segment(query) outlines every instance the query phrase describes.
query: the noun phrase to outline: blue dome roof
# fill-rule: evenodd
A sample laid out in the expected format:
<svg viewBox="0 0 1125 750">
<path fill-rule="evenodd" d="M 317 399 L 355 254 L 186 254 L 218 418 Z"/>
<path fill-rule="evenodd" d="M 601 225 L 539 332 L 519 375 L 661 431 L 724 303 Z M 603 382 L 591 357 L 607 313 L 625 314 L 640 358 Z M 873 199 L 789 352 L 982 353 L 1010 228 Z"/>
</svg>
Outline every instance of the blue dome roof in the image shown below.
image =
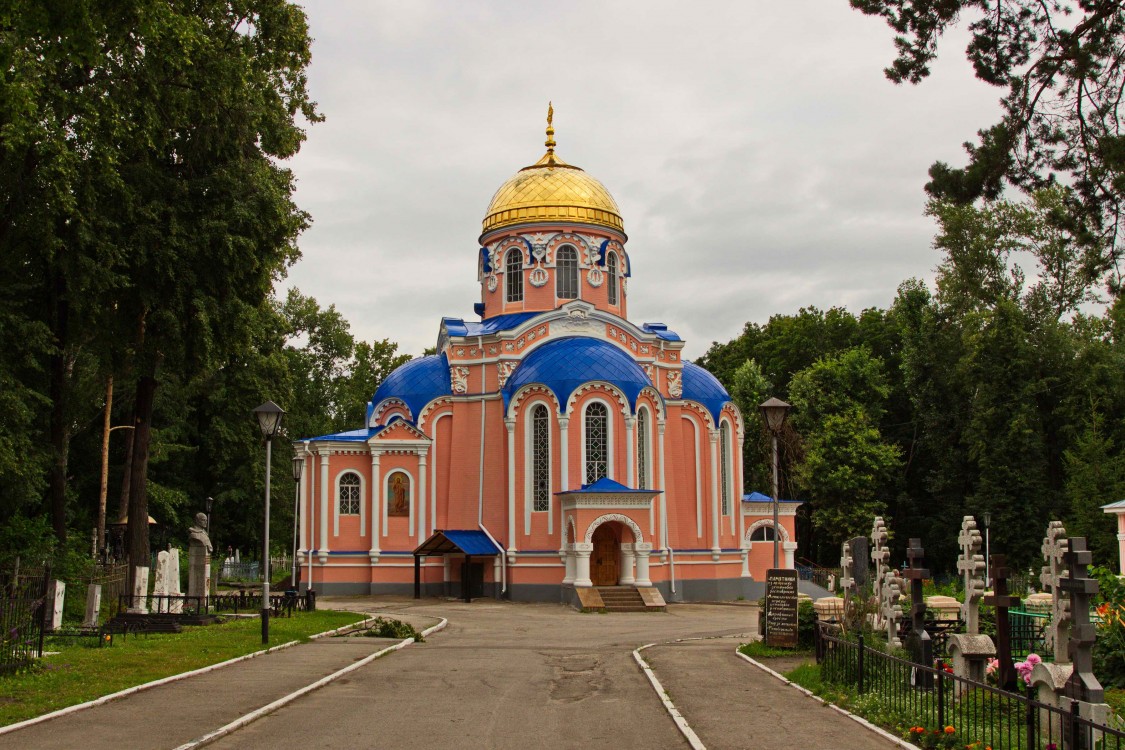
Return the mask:
<svg viewBox="0 0 1125 750">
<path fill-rule="evenodd" d="M 396 369 L 380 384 L 372 399 L 372 405 L 377 408 L 380 403 L 389 398 L 397 398 L 405 402 L 410 410 L 412 419 L 416 421 L 422 409 L 432 400 L 452 393 L 448 361 L 444 353 L 439 355 L 431 355 L 409 361 Z"/>
<path fill-rule="evenodd" d="M 682 398 L 700 403 L 706 407 L 713 417 L 717 428 L 719 415 L 724 404 L 732 400 L 729 394 L 715 376 L 705 369 L 686 360 L 683 364 L 682 381 Z"/>
<path fill-rule="evenodd" d="M 554 393 L 563 409 L 574 390 L 591 381 L 606 381 L 621 389 L 630 405 L 634 405 L 641 389 L 652 384 L 643 370 L 627 353 L 603 340 L 586 337 L 566 337 L 543 345 L 527 356 L 508 379 L 503 390 L 504 405 L 506 409 L 512 395 L 522 387 L 532 383 L 544 384 Z"/>
</svg>

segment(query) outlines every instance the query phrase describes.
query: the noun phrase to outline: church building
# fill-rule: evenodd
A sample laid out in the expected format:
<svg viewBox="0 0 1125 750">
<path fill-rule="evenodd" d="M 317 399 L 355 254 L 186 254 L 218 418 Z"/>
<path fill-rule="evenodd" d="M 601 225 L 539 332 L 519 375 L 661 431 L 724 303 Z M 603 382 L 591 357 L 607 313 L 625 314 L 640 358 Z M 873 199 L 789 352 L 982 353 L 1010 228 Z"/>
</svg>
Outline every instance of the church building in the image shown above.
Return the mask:
<svg viewBox="0 0 1125 750">
<path fill-rule="evenodd" d="M 483 218 L 476 269 L 481 301 L 473 307 L 479 321 L 447 316 L 438 326 L 436 353 L 406 362 L 385 379 L 366 408 L 366 424 L 354 430 L 296 441 L 293 447 L 306 466 L 299 487 L 299 554 L 303 585 L 324 594 L 361 594 L 485 595 L 524 600 L 576 602 L 581 589 L 600 586 L 653 587 L 668 601 L 731 599 L 756 596 L 772 562 L 774 533 L 780 535 L 783 567 L 793 567 L 795 503 L 781 502 L 781 529 L 773 529 L 771 500 L 757 493 L 742 495 L 743 417 L 715 376 L 683 358 L 684 341 L 664 323 L 630 323 L 626 309 L 634 270 L 618 205 L 600 181 L 558 157 L 549 113 L 545 156 L 515 174 L 496 191 Z"/>
</svg>

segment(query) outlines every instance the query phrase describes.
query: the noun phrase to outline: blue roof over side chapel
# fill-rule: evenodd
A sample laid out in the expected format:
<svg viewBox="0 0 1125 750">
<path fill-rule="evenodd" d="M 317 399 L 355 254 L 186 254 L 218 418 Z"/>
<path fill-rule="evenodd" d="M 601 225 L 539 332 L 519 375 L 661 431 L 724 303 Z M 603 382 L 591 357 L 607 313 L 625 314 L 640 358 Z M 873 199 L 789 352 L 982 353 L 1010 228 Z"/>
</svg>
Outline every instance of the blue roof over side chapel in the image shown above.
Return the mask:
<svg viewBox="0 0 1125 750">
<path fill-rule="evenodd" d="M 563 409 L 574 390 L 591 381 L 606 381 L 621 389 L 630 405 L 634 405 L 641 390 L 651 384 L 643 369 L 626 353 L 616 346 L 603 340 L 587 337 L 565 337 L 540 346 L 527 356 L 508 379 L 502 393 L 506 409 L 512 395 L 525 385 L 538 383 L 546 386 L 554 393 Z"/>
<path fill-rule="evenodd" d="M 682 375 L 682 399 L 695 401 L 706 407 L 714 419 L 717 428 L 720 413 L 724 404 L 732 400 L 729 394 L 715 376 L 705 369 L 689 361 L 684 361 Z"/>
<path fill-rule="evenodd" d="M 398 398 L 405 402 L 410 410 L 412 419 L 416 421 L 422 409 L 433 399 L 452 394 L 449 367 L 446 355 L 442 353 L 411 360 L 393 371 L 380 385 L 373 397 L 372 404 L 377 407 L 379 403 L 388 398 Z"/>
</svg>

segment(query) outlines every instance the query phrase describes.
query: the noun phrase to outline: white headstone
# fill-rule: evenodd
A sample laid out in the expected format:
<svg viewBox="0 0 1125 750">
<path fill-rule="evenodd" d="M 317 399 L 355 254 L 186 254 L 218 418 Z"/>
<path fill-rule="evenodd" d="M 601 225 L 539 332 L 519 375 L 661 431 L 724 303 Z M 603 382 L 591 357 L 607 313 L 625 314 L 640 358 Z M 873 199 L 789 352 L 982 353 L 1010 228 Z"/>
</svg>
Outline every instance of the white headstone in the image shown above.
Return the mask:
<svg viewBox="0 0 1125 750">
<path fill-rule="evenodd" d="M 887 545 L 889 535 L 883 517 L 875 517 L 870 539 L 871 543 L 870 557 L 875 569 L 873 579 L 874 597 L 877 602 L 881 600 L 884 575 L 889 566 L 890 551 Z M 874 627 L 878 629 L 883 627 L 881 612 L 877 611 L 874 614 Z"/>
<path fill-rule="evenodd" d="M 884 580 L 881 586 L 880 613 L 887 632 L 887 643 L 888 651 L 902 647 L 902 643 L 899 637 L 899 623 L 903 615 L 902 607 L 899 602 L 905 585 L 905 581 L 894 568 L 889 568 L 884 575 Z"/>
<path fill-rule="evenodd" d="M 82 625 L 87 628 L 93 628 L 97 627 L 99 618 L 101 599 L 101 584 L 89 584 L 87 592 L 85 615 Z"/>
<path fill-rule="evenodd" d="M 170 546 L 168 551 L 169 557 L 166 582 L 170 598 L 170 612 L 174 614 L 181 614 L 183 611 L 183 600 L 179 598 L 183 596 L 183 592 L 181 588 L 180 569 L 180 549 Z"/>
<path fill-rule="evenodd" d="M 149 568 L 146 566 L 138 566 L 134 568 L 134 584 L 130 599 L 131 605 L 127 610 L 129 613 L 138 614 L 148 614 L 148 608 L 147 604 L 149 575 Z"/>
<path fill-rule="evenodd" d="M 66 583 L 58 580 L 53 580 L 48 583 L 47 600 L 52 603 L 52 610 L 49 625 L 50 630 L 58 630 L 62 625 Z"/>
<path fill-rule="evenodd" d="M 984 575 L 985 561 L 980 552 L 982 544 L 981 534 L 973 517 L 968 515 L 964 517 L 958 540 L 962 552 L 957 561 L 957 570 L 962 573 L 965 593 L 965 600 L 961 607 L 961 615 L 966 624 L 966 635 L 979 635 L 979 605 L 985 589 Z"/>
<path fill-rule="evenodd" d="M 153 586 L 153 610 L 159 613 L 163 613 L 168 611 L 167 588 L 167 571 L 169 555 L 168 551 L 160 551 L 157 556 L 157 565 L 155 573 L 155 578 Z"/>
<path fill-rule="evenodd" d="M 841 573 L 840 584 L 844 592 L 845 596 L 852 592 L 855 586 L 854 573 L 854 562 L 849 544 L 846 540 L 842 545 L 842 551 L 840 563 Z"/>
</svg>

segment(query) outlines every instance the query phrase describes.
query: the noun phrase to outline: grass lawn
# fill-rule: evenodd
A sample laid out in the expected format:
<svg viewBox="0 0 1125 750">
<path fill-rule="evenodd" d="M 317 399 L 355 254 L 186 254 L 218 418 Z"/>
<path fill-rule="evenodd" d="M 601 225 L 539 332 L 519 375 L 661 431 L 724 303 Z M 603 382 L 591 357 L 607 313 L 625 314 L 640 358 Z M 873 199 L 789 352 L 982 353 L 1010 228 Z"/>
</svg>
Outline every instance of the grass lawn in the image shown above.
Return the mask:
<svg viewBox="0 0 1125 750">
<path fill-rule="evenodd" d="M 791 649 L 772 647 L 766 645 L 764 641 L 756 641 L 743 644 L 738 648 L 739 652 L 751 658 L 758 659 L 779 658 L 790 657 L 788 658 L 810 657 L 814 657 L 814 651 L 810 649 Z"/>
<path fill-rule="evenodd" d="M 195 669 L 261 650 L 261 624 L 258 618 L 246 618 L 209 626 L 185 627 L 182 633 L 142 635 L 138 637 L 115 635 L 112 647 L 98 648 L 89 645 L 94 639 L 48 639 L 45 649 L 60 653 L 45 656 L 32 671 L 0 678 L 0 725 L 7 725 L 148 682 Z M 295 640 L 306 640 L 310 636 L 364 619 L 363 615 L 349 612 L 317 611 L 311 613 L 295 612 L 292 617 L 270 618 L 270 645 L 274 646 Z"/>
</svg>

